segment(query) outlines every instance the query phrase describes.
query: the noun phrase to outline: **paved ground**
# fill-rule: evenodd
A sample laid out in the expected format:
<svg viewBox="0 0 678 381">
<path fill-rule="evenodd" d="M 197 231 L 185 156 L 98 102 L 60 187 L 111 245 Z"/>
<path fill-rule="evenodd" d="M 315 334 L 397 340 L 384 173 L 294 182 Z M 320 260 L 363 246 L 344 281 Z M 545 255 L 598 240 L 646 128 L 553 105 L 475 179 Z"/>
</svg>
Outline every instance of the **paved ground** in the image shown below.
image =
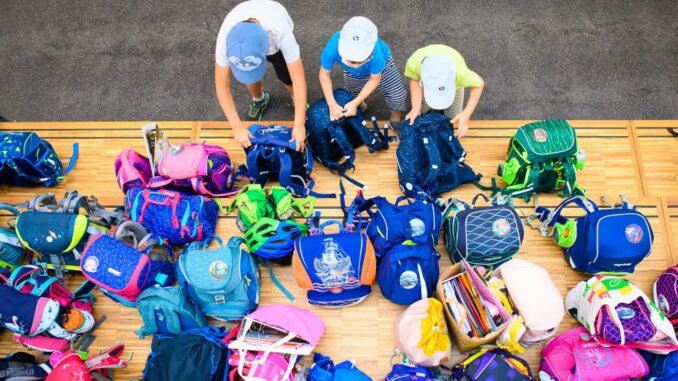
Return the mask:
<svg viewBox="0 0 678 381">
<path fill-rule="evenodd" d="M 643 1 L 551 1 L 535 0 L 516 2 L 434 0 L 436 1 L 376 0 L 358 2 L 330 0 L 297 1 L 283 0 L 294 20 L 309 80 L 309 98 L 314 101 L 321 93 L 317 82 L 318 56 L 326 40 L 352 15 L 365 15 L 377 23 L 382 37 L 389 43 L 400 69 L 413 50 L 428 43 L 447 43 L 459 49 L 469 65 L 485 78 L 488 86 L 475 116 L 480 119 L 567 118 L 613 118 L 617 119 L 678 118 L 678 2 L 671 0 Z M 223 120 L 213 89 L 213 46 L 220 23 L 235 1 L 71 1 L 63 0 L 46 2 L 2 0 L 0 6 L 0 114 L 18 120 Z M 274 102 L 267 119 L 292 119 L 290 101 L 271 73 L 266 77 Z M 235 88 L 244 107 L 244 86 Z"/>
</svg>

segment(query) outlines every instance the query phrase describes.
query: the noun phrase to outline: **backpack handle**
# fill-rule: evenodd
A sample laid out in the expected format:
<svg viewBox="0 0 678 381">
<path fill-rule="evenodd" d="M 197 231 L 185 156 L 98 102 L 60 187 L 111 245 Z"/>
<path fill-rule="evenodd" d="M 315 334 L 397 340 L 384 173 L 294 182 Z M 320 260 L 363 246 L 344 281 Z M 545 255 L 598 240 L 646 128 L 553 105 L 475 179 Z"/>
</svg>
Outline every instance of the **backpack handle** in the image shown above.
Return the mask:
<svg viewBox="0 0 678 381">
<path fill-rule="evenodd" d="M 407 201 L 408 205 L 412 205 L 413 203 L 411 199 L 409 197 L 405 196 L 401 196 L 397 198 L 394 204 L 395 206 L 399 206 L 402 201 Z"/>
<path fill-rule="evenodd" d="M 324 235 L 324 229 L 329 226 L 335 225 L 339 226 L 340 230 L 341 231 L 339 232 L 344 231 L 345 227 L 343 223 L 341 221 L 337 220 L 332 220 L 324 222 L 318 226 L 318 235 Z"/>
<path fill-rule="evenodd" d="M 591 200 L 583 196 L 574 196 L 565 200 L 552 212 L 548 209 L 544 207 L 537 207 L 534 214 L 538 219 L 542 221 L 541 231 L 542 235 L 548 235 L 548 229 L 554 227 L 556 223 L 563 223 L 567 219 L 561 215 L 565 207 L 573 203 L 583 210 L 588 214 L 592 213 L 598 210 L 598 206 Z"/>
<path fill-rule="evenodd" d="M 0 203 L 0 210 L 4 210 L 9 212 L 15 215 L 16 216 L 18 216 L 20 212 L 19 211 L 18 209 L 11 205 L 6 203 Z"/>
<path fill-rule="evenodd" d="M 491 201 L 486 195 L 482 193 L 478 193 L 473 197 L 471 205 L 474 207 L 479 197 L 482 197 L 487 203 L 491 203 Z"/>
</svg>

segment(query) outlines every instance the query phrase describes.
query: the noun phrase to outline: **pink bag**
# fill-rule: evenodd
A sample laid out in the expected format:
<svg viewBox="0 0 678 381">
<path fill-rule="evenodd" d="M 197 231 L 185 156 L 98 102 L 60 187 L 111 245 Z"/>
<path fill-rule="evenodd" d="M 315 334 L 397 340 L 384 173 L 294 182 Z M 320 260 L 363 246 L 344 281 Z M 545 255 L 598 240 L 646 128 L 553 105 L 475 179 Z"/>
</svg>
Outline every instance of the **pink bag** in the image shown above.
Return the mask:
<svg viewBox="0 0 678 381">
<path fill-rule="evenodd" d="M 121 151 L 115 161 L 115 169 L 116 177 L 119 187 L 126 193 L 131 187 L 146 187 L 152 176 L 152 170 L 150 164 L 149 159 L 130 148 Z"/>
<path fill-rule="evenodd" d="M 264 362 L 265 352 L 247 352 L 245 364 L 243 371 L 243 376 L 251 380 L 256 379 L 271 381 L 293 381 L 295 372 L 287 373 L 287 369 L 291 366 L 289 360 L 285 355 L 277 353 L 270 353 Z M 229 381 L 235 381 L 238 374 L 238 366 L 241 361 L 238 353 L 234 353 L 229 359 L 229 365 L 234 367 L 229 374 Z"/>
<path fill-rule="evenodd" d="M 639 378 L 647 374 L 649 370 L 647 363 L 634 349 L 620 346 L 604 347 L 589 336 L 588 331 L 583 327 L 578 327 L 562 333 L 547 343 L 542 351 L 542 358 L 540 366 L 540 380 L 546 380 L 565 381 L 569 380 L 590 381 L 612 381 Z"/>
<path fill-rule="evenodd" d="M 395 338 L 398 349 L 407 355 L 409 361 L 417 365 L 429 367 L 437 366 L 449 359 L 451 344 L 444 316 L 442 303 L 433 298 L 428 298 L 417 301 L 411 305 L 396 318 L 394 326 Z"/>
<path fill-rule="evenodd" d="M 161 158 L 157 168 L 158 176 L 150 180 L 149 186 L 153 188 L 163 187 L 169 185 L 181 188 L 192 188 L 197 194 L 213 197 L 228 197 L 237 194 L 238 190 L 233 190 L 233 170 L 232 163 L 226 150 L 221 146 L 202 143 L 185 142 L 179 146 L 174 146 Z"/>
<path fill-rule="evenodd" d="M 325 330 L 325 325 L 319 317 L 309 310 L 289 305 L 279 304 L 261 306 L 255 311 L 244 318 L 236 340 L 227 345 L 237 356 L 237 364 L 231 364 L 237 367 L 237 373 L 244 381 L 266 381 L 275 380 L 284 381 L 291 380 L 293 376 L 292 371 L 298 357 L 310 354 L 318 343 Z M 272 375 L 278 375 L 284 360 L 288 362 L 281 377 L 272 379 Z M 249 375 L 244 371 L 249 368 Z M 257 353 L 252 355 L 249 351 Z"/>
</svg>

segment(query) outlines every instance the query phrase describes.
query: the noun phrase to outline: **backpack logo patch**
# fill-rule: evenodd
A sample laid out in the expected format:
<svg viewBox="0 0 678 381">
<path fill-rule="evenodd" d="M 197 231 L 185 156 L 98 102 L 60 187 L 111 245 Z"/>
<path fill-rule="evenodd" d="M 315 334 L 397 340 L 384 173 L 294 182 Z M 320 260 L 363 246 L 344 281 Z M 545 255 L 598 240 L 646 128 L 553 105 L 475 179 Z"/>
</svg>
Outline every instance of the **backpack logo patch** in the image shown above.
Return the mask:
<svg viewBox="0 0 678 381">
<path fill-rule="evenodd" d="M 99 264 L 99 260 L 95 257 L 88 257 L 85 261 L 83 268 L 85 271 L 89 273 L 93 273 L 97 272 Z"/>
<path fill-rule="evenodd" d="M 511 230 L 511 226 L 509 222 L 505 219 L 504 218 L 500 218 L 496 220 L 495 220 L 492 225 L 492 231 L 494 235 L 500 238 L 506 237 L 509 233 Z"/>
<path fill-rule="evenodd" d="M 228 265 L 222 261 L 218 260 L 211 263 L 209 267 L 209 272 L 210 276 L 215 280 L 220 281 L 225 279 L 228 274 Z"/>
<path fill-rule="evenodd" d="M 533 130 L 532 135 L 533 139 L 537 142 L 541 143 L 545 142 L 548 138 L 548 134 L 546 130 L 542 128 L 537 128 Z"/>
<path fill-rule="evenodd" d="M 340 293 L 345 289 L 352 289 L 360 286 L 359 280 L 355 277 L 355 273 L 350 258 L 334 239 L 328 238 L 323 241 L 324 248 L 320 258 L 314 258 L 314 268 L 318 277 L 323 284 L 314 284 L 314 288 L 318 291 L 328 291 L 334 293 Z"/>
<path fill-rule="evenodd" d="M 399 279 L 399 284 L 400 282 L 401 287 L 408 290 L 414 288 L 418 283 L 418 278 L 416 273 L 412 271 L 409 270 L 402 273 Z"/>
<path fill-rule="evenodd" d="M 422 220 L 418 218 L 415 218 L 411 220 L 410 219 L 409 224 L 410 232 L 413 237 L 416 237 L 424 235 L 425 231 L 425 224 Z"/>
<path fill-rule="evenodd" d="M 640 243 L 643 237 L 643 231 L 641 227 L 639 225 L 635 224 L 631 224 L 627 226 L 626 227 L 624 232 L 626 238 L 629 243 L 636 244 Z"/>
<path fill-rule="evenodd" d="M 663 294 L 658 296 L 658 306 L 661 311 L 666 315 L 669 315 L 671 311 L 670 310 L 669 303 L 666 297 Z"/>
</svg>

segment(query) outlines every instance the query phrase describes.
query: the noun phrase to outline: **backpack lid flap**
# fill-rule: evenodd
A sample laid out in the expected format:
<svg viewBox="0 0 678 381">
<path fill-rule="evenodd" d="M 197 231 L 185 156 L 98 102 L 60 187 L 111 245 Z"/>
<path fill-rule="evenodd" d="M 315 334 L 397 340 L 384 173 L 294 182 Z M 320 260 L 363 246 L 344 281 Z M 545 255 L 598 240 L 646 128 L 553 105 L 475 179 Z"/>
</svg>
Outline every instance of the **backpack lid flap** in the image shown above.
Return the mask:
<svg viewBox="0 0 678 381">
<path fill-rule="evenodd" d="M 520 259 L 513 259 L 500 266 L 498 270 L 513 302 L 523 318 L 527 327 L 532 330 L 548 330 L 558 326 L 564 317 L 565 311 L 562 296 L 554 284 L 546 270 L 539 266 L 528 261 Z"/>
<path fill-rule="evenodd" d="M 42 212 L 24 212 L 17 217 L 16 230 L 19 238 L 25 246 L 33 250 L 42 254 L 49 254 L 64 253 L 73 250 L 82 239 L 87 232 L 89 222 L 86 216 L 77 214 Z"/>
<path fill-rule="evenodd" d="M 545 120 L 528 124 L 520 128 L 516 133 L 515 137 L 524 145 L 527 152 L 527 159 L 532 162 L 539 162 L 552 159 L 558 159 L 575 155 L 577 150 L 577 141 L 575 131 L 566 120 Z"/>
<path fill-rule="evenodd" d="M 180 257 L 180 270 L 189 283 L 195 288 L 207 291 L 216 290 L 226 293 L 232 292 L 241 282 L 240 256 L 242 255 L 242 248 L 231 248 L 222 246 L 216 249 L 210 250 L 202 250 L 198 249 L 193 246 L 188 252 Z"/>
<path fill-rule="evenodd" d="M 172 146 L 168 152 L 163 156 L 158 165 L 158 175 L 170 177 L 176 179 L 186 179 L 194 177 L 207 175 L 208 159 L 206 150 L 202 143 L 191 143 L 187 142 L 177 146 Z"/>
</svg>

